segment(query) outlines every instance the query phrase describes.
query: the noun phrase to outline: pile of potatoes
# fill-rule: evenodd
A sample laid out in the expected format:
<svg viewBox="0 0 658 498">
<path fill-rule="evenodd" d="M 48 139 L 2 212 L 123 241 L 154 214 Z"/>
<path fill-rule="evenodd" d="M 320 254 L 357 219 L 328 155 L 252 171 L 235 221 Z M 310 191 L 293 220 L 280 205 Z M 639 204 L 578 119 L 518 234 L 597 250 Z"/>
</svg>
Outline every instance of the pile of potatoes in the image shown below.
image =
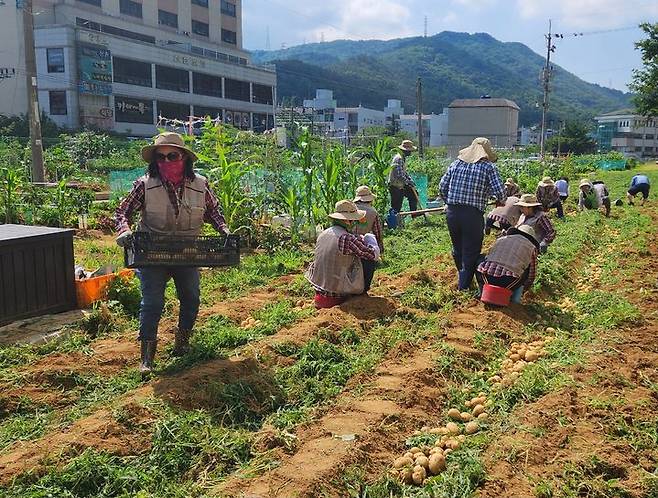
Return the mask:
<svg viewBox="0 0 658 498">
<path fill-rule="evenodd" d="M 543 347 L 553 339 L 549 336 L 548 338 L 537 340 L 530 343 L 512 343 L 511 348 L 501 366 L 501 371 L 500 375 L 495 375 L 489 378 L 488 382 L 494 389 L 498 389 L 512 385 L 520 376 L 527 365 L 535 362 L 547 354 Z"/>
<path fill-rule="evenodd" d="M 576 289 L 580 292 L 587 293 L 585 292 L 590 292 L 592 289 L 592 287 L 582 282 L 578 282 L 576 285 Z"/>
<path fill-rule="evenodd" d="M 479 431 L 480 427 L 479 423 L 486 422 L 489 416 L 485 409 L 493 403 L 487 399 L 485 393 L 481 393 L 464 404 L 471 410 L 462 412 L 455 408 L 448 410 L 448 417 L 454 420 L 443 426 L 434 428 L 424 427 L 419 431 L 414 432 L 414 437 L 427 433 L 441 436 L 432 447 L 413 447 L 402 456 L 395 460 L 393 464 L 392 474 L 400 479 L 403 483 L 408 484 L 422 485 L 427 477 L 437 475 L 446 469 L 446 458 L 449 453 L 459 448 L 466 439 L 466 435 L 474 434 Z M 456 422 L 465 423 L 464 427 Z"/>
<path fill-rule="evenodd" d="M 262 321 L 261 320 L 257 320 L 252 317 L 249 317 L 241 322 L 240 326 L 244 329 L 248 329 L 256 327 L 262 325 Z"/>
</svg>

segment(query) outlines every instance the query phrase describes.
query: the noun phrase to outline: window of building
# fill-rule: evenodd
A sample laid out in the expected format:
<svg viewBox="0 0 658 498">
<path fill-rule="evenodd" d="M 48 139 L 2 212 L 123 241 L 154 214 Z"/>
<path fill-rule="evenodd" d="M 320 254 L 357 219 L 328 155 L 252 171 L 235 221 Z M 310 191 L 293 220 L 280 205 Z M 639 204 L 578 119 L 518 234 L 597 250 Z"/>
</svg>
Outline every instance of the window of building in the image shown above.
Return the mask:
<svg viewBox="0 0 658 498">
<path fill-rule="evenodd" d="M 271 86 L 258 84 L 253 84 L 253 103 L 272 105 L 273 101 L 273 89 Z"/>
<path fill-rule="evenodd" d="M 101 0 L 77 0 L 83 3 L 86 3 L 97 7 L 101 7 Z"/>
<path fill-rule="evenodd" d="M 250 114 L 246 112 L 232 111 L 226 110 L 224 116 L 224 122 L 232 125 L 237 128 L 242 129 L 251 129 Z"/>
<path fill-rule="evenodd" d="M 220 77 L 194 72 L 193 73 L 193 93 L 200 95 L 203 95 L 222 98 L 222 83 Z"/>
<path fill-rule="evenodd" d="M 113 57 L 113 78 L 115 83 L 123 83 L 133 85 L 148 87 L 152 87 L 152 80 L 151 65 L 152 64 L 118 57 Z"/>
<path fill-rule="evenodd" d="M 645 137 L 645 139 L 650 140 L 654 140 L 655 135 L 651 134 L 646 134 Z"/>
<path fill-rule="evenodd" d="M 76 25 L 83 28 L 96 31 L 110 34 L 126 38 L 140 41 L 152 44 L 155 44 L 155 37 L 111 26 L 91 21 L 78 17 L 76 20 Z"/>
<path fill-rule="evenodd" d="M 225 0 L 221 0 L 221 13 L 232 17 L 236 17 L 236 6 L 235 4 Z"/>
<path fill-rule="evenodd" d="M 171 102 L 157 101 L 157 106 L 158 116 L 170 119 L 177 119 L 183 121 L 188 121 L 190 114 L 190 106 L 186 104 L 173 103 Z"/>
<path fill-rule="evenodd" d="M 225 78 L 225 98 L 230 99 L 243 101 L 250 102 L 250 86 L 248 82 Z"/>
<path fill-rule="evenodd" d="M 267 130 L 268 118 L 267 114 L 253 113 L 253 129 L 255 132 L 262 133 Z"/>
<path fill-rule="evenodd" d="M 63 48 L 48 48 L 47 51 L 47 73 L 61 73 L 65 72 L 64 52 Z"/>
<path fill-rule="evenodd" d="M 167 26 L 175 28 L 178 28 L 178 18 L 177 14 L 166 11 L 159 9 L 158 12 L 158 23 L 161 25 Z"/>
<path fill-rule="evenodd" d="M 192 20 L 192 32 L 198 35 L 208 37 L 209 35 L 209 25 L 206 23 L 194 20 Z"/>
<path fill-rule="evenodd" d="M 219 118 L 221 121 L 223 117 L 223 113 L 222 109 L 210 107 L 200 106 L 194 105 L 194 117 L 208 117 L 212 119 Z"/>
<path fill-rule="evenodd" d="M 50 115 L 67 115 L 67 110 L 66 91 L 49 91 L 49 101 Z"/>
<path fill-rule="evenodd" d="M 237 36 L 235 31 L 228 30 L 226 29 L 222 29 L 221 32 L 222 37 L 222 41 L 229 44 L 233 44 L 233 45 L 237 44 Z"/>
<path fill-rule="evenodd" d="M 208 8 L 208 0 L 191 0 L 191 3 L 203 7 Z"/>
<path fill-rule="evenodd" d="M 120 13 L 123 14 L 135 17 L 142 18 L 142 4 L 131 0 L 120 0 Z"/>
<path fill-rule="evenodd" d="M 645 147 L 644 151 L 647 152 L 654 152 L 654 147 Z"/>
<path fill-rule="evenodd" d="M 164 66 L 156 65 L 156 88 L 180 92 L 189 93 L 189 75 L 188 71 Z"/>
<path fill-rule="evenodd" d="M 153 102 L 150 100 L 146 100 L 115 96 L 115 122 L 130 123 L 153 124 Z"/>
</svg>

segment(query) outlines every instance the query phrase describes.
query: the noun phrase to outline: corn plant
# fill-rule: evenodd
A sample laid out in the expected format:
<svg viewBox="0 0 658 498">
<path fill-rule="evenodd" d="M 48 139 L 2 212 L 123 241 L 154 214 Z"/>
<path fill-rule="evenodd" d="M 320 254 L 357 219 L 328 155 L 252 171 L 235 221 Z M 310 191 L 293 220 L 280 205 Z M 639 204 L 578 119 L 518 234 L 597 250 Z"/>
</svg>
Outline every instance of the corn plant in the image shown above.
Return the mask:
<svg viewBox="0 0 658 498">
<path fill-rule="evenodd" d="M 331 148 L 325 156 L 322 164 L 318 171 L 318 187 L 321 207 L 324 208 L 326 214 L 333 212 L 336 203 L 344 197 L 345 189 L 342 181 L 345 170 L 345 157 L 340 149 L 336 148 Z"/>
<path fill-rule="evenodd" d="M 299 243 L 300 226 L 303 209 L 304 211 L 303 197 L 300 193 L 297 186 L 293 185 L 285 185 L 277 192 L 277 201 L 285 210 L 292 220 L 291 233 L 291 237 L 293 244 Z"/>
<path fill-rule="evenodd" d="M 0 192 L 1 200 L 5 216 L 5 223 L 11 223 L 17 219 L 17 210 L 18 192 L 23 182 L 22 176 L 19 170 L 8 167 L 0 168 Z"/>
<path fill-rule="evenodd" d="M 304 197 L 303 202 L 306 209 L 307 218 L 310 222 L 317 221 L 314 217 L 313 207 L 315 204 L 315 198 L 314 194 L 315 188 L 315 173 L 314 169 L 316 162 L 312 145 L 312 138 L 307 128 L 302 133 L 298 138 L 296 142 L 296 151 L 294 155 L 294 159 L 304 176 Z"/>
<path fill-rule="evenodd" d="M 375 208 L 381 213 L 385 212 L 388 205 L 388 176 L 391 168 L 392 152 L 389 138 L 385 137 L 377 142 L 367 153 L 369 160 L 367 171 L 367 181 L 376 198 L 374 202 Z"/>
</svg>

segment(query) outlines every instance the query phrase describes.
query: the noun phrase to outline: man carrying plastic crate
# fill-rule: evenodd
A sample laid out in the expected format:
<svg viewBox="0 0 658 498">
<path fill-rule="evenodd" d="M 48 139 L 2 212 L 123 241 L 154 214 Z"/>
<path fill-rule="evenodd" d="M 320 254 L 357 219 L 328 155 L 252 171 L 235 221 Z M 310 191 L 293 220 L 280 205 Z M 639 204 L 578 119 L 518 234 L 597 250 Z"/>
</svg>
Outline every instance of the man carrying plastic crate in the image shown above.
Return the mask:
<svg viewBox="0 0 658 498">
<path fill-rule="evenodd" d="M 201 232 L 204 222 L 210 223 L 219 233 L 228 234 L 228 229 L 216 196 L 205 178 L 193 172 L 193 164 L 198 158 L 184 143 L 183 138 L 177 133 L 166 132 L 155 137 L 154 144 L 144 147 L 141 153 L 148 166 L 146 175 L 136 180 L 130 193 L 122 201 L 116 211 L 117 241 L 118 246 L 125 246 L 131 235 L 130 224 L 135 211 L 141 213 L 137 231 L 163 235 L 182 236 L 198 236 Z M 138 273 L 141 283 L 142 298 L 140 312 L 140 328 L 138 338 L 141 342 L 141 372 L 145 378 L 151 373 L 156 352 L 158 325 L 163 311 L 165 287 L 171 277 L 174 281 L 180 306 L 178 327 L 175 332 L 173 356 L 182 356 L 190 350 L 189 342 L 200 305 L 200 281 L 198 268 L 187 266 L 151 266 L 138 269 Z"/>
</svg>

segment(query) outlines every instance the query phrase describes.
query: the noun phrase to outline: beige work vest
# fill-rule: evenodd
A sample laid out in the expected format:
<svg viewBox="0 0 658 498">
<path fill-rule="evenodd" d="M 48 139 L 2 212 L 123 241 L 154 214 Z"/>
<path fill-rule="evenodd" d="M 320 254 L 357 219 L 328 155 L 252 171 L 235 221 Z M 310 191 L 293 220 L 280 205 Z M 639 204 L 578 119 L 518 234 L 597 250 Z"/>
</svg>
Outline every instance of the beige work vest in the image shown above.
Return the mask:
<svg viewBox="0 0 658 498">
<path fill-rule="evenodd" d="M 205 187 L 206 179 L 200 175 L 196 175 L 194 180 L 190 181 L 186 179 L 178 215 L 176 215 L 168 194 L 160 179 L 150 177 L 146 175 L 143 179 L 145 183 L 145 196 L 142 208 L 139 231 L 145 231 L 159 234 L 189 236 L 196 236 L 200 234 L 204 222 L 205 206 Z"/>
<path fill-rule="evenodd" d="M 361 224 L 356 225 L 355 233 L 360 235 L 364 235 L 368 233 L 374 233 L 373 228 L 379 216 L 377 210 L 369 204 L 361 202 L 355 202 L 357 208 L 366 212 L 366 221 L 365 225 Z"/>
<path fill-rule="evenodd" d="M 517 277 L 521 277 L 530 264 L 535 250 L 534 244 L 528 240 L 522 235 L 507 235 L 497 239 L 493 245 L 486 259 L 496 263 L 511 271 Z"/>
<path fill-rule="evenodd" d="M 344 228 L 337 226 L 332 226 L 321 233 L 318 237 L 315 249 L 315 258 L 304 276 L 316 287 L 328 292 L 343 295 L 357 295 L 363 293 L 365 284 L 362 264 L 360 259 L 353 255 L 345 255 L 339 251 L 338 244 L 341 236 L 348 233 Z"/>
</svg>

